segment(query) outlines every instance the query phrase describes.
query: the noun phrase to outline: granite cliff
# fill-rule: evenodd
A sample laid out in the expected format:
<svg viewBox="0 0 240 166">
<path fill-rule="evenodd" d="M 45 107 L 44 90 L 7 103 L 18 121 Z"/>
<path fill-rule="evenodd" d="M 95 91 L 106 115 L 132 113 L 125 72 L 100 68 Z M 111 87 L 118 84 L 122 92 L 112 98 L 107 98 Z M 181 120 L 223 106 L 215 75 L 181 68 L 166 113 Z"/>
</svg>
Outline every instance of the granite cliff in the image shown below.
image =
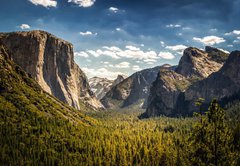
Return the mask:
<svg viewBox="0 0 240 166">
<path fill-rule="evenodd" d="M 101 103 L 97 100 L 95 96 L 91 90 L 86 77 L 82 70 L 78 66 L 74 61 L 73 50 L 72 44 L 56 37 L 47 32 L 41 31 L 35 30 L 37 31 L 22 32 L 4 33 L 0 33 L 0 42 L 12 56 L 11 59 L 17 64 L 21 67 L 34 78 L 43 90 L 56 97 L 60 100 L 75 108 L 80 109 L 79 99 L 92 107 L 97 109 L 102 107 Z"/>
<path fill-rule="evenodd" d="M 202 80 L 209 77 L 213 73 L 217 72 L 222 67 L 228 56 L 228 54 L 218 49 L 210 47 L 206 47 L 205 51 L 195 48 L 189 46 L 184 52 L 175 71 L 171 71 L 167 69 L 163 70 L 160 70 L 156 80 L 152 84 L 148 101 L 146 113 L 142 114 L 142 117 L 150 117 L 162 115 L 173 116 L 181 115 L 186 113 L 185 93 L 189 88 L 193 84 L 197 83 Z"/>
</svg>

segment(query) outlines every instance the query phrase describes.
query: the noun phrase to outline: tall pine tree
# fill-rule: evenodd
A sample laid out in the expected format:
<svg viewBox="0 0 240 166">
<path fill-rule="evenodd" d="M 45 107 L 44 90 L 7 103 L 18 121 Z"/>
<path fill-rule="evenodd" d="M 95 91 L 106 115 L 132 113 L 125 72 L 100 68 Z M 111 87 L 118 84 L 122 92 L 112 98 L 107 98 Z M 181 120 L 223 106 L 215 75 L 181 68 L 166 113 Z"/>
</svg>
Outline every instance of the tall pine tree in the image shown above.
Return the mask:
<svg viewBox="0 0 240 166">
<path fill-rule="evenodd" d="M 213 165 L 217 166 L 224 165 L 236 165 L 235 161 L 235 157 L 232 146 L 233 136 L 226 120 L 225 113 L 224 111 L 217 102 L 218 101 L 214 99 L 205 115 L 201 114 L 197 114 L 200 120 L 194 125 L 193 130 L 190 137 L 190 153 L 191 161 L 193 165 Z"/>
</svg>

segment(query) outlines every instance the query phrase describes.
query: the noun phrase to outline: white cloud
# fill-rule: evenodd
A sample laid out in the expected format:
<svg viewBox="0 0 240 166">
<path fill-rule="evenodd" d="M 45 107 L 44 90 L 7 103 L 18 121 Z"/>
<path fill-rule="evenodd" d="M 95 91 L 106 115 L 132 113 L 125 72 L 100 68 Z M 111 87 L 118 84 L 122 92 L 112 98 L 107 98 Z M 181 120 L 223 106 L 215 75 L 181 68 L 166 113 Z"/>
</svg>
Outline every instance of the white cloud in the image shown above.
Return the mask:
<svg viewBox="0 0 240 166">
<path fill-rule="evenodd" d="M 19 26 L 22 30 L 26 29 L 30 29 L 31 27 L 27 24 L 22 24 Z"/>
<path fill-rule="evenodd" d="M 159 55 L 161 58 L 170 60 L 175 58 L 173 54 L 169 52 L 160 52 Z"/>
<path fill-rule="evenodd" d="M 121 72 L 117 72 L 111 71 L 105 68 L 101 68 L 97 69 L 89 68 L 84 67 L 84 68 L 81 69 L 86 73 L 89 78 L 96 76 L 104 78 L 108 78 L 113 80 L 117 78 L 118 75 L 126 75 L 126 74 Z"/>
<path fill-rule="evenodd" d="M 119 28 L 116 28 L 116 31 L 121 31 L 123 29 Z"/>
<path fill-rule="evenodd" d="M 182 45 L 177 45 L 173 46 L 166 46 L 166 50 L 167 49 L 174 51 L 177 51 L 178 54 L 182 54 L 183 52 L 187 47 L 188 46 Z"/>
<path fill-rule="evenodd" d="M 213 28 L 209 30 L 212 32 L 217 32 L 218 30 L 219 29 Z"/>
<path fill-rule="evenodd" d="M 137 71 L 143 70 L 137 65 L 133 65 L 132 70 Z"/>
<path fill-rule="evenodd" d="M 80 57 L 83 57 L 88 58 L 89 56 L 86 52 L 82 51 L 80 52 L 76 52 L 75 51 L 74 56 Z"/>
<path fill-rule="evenodd" d="M 112 12 L 116 13 L 120 10 L 119 9 L 115 7 L 111 7 L 108 9 Z"/>
<path fill-rule="evenodd" d="M 150 63 L 148 62 L 154 63 L 158 61 L 155 59 L 144 59 L 143 62 Z"/>
<path fill-rule="evenodd" d="M 240 43 L 240 40 L 234 40 L 233 42 L 234 44 L 239 43 Z"/>
<path fill-rule="evenodd" d="M 233 45 L 227 45 L 227 47 L 233 47 Z"/>
<path fill-rule="evenodd" d="M 165 47 L 165 42 L 164 41 L 160 41 L 161 46 L 164 47 Z"/>
<path fill-rule="evenodd" d="M 47 8 L 48 7 L 56 7 L 57 5 L 57 1 L 53 0 L 28 0 L 35 5 L 39 5 L 43 6 Z"/>
<path fill-rule="evenodd" d="M 103 55 L 110 57 L 114 59 L 120 59 L 120 57 L 116 54 L 117 53 L 109 50 L 105 50 L 103 51 L 99 49 L 95 52 L 98 54 L 100 55 L 98 56 Z"/>
<path fill-rule="evenodd" d="M 182 26 L 179 24 L 170 24 L 165 26 L 168 28 L 180 28 Z"/>
<path fill-rule="evenodd" d="M 87 50 L 87 52 L 95 57 L 99 57 L 101 55 L 95 51 L 91 50 Z"/>
<path fill-rule="evenodd" d="M 76 4 L 80 7 L 90 7 L 94 4 L 96 0 L 68 0 L 68 2 Z"/>
<path fill-rule="evenodd" d="M 225 33 L 226 36 L 233 35 L 240 35 L 240 30 L 234 30 L 231 32 Z"/>
<path fill-rule="evenodd" d="M 128 49 L 132 51 L 139 51 L 141 49 L 134 46 L 129 45 L 125 47 L 127 48 L 125 49 Z"/>
<path fill-rule="evenodd" d="M 160 58 L 155 51 L 150 51 L 152 50 L 146 51 L 144 51 L 140 48 L 133 46 L 129 45 L 124 48 L 126 49 L 121 49 L 115 46 L 110 46 L 112 47 L 105 46 L 101 48 L 103 49 L 93 50 L 86 50 L 85 52 L 90 55 L 95 57 L 106 56 L 110 57 L 114 59 L 129 58 L 127 59 L 140 60 L 145 62 L 152 61 L 150 62 L 155 62 Z"/>
<path fill-rule="evenodd" d="M 193 28 L 187 27 L 183 27 L 182 30 L 191 30 Z"/>
<path fill-rule="evenodd" d="M 212 45 L 221 43 L 225 42 L 225 39 L 220 37 L 214 36 L 208 36 L 201 38 L 193 37 L 193 40 L 200 42 L 206 45 Z"/>
<path fill-rule="evenodd" d="M 240 37 L 238 37 L 236 38 L 240 40 Z"/>
<path fill-rule="evenodd" d="M 86 36 L 97 35 L 97 33 L 94 33 L 90 31 L 85 31 L 87 32 L 80 32 L 79 34 L 83 36 Z"/>
<path fill-rule="evenodd" d="M 122 62 L 116 65 L 114 66 L 117 68 L 130 68 L 130 63 L 128 62 Z"/>
</svg>

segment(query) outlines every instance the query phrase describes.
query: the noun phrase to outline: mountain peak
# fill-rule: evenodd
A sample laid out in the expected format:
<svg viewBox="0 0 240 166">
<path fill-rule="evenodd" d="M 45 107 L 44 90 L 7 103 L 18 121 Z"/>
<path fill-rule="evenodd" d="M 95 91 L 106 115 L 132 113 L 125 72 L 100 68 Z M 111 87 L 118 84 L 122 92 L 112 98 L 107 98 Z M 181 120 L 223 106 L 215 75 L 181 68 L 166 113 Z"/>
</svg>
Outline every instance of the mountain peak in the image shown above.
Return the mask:
<svg viewBox="0 0 240 166">
<path fill-rule="evenodd" d="M 204 51 L 197 48 L 192 47 L 188 47 L 190 48 L 185 49 L 182 57 L 180 60 L 178 67 L 176 68 L 176 72 L 188 78 L 205 78 L 211 74 L 212 73 L 217 71 L 222 67 L 223 63 L 223 59 L 219 58 L 220 55 L 217 54 L 218 52 L 210 54 Z"/>
<path fill-rule="evenodd" d="M 210 46 L 206 46 L 205 48 L 206 54 L 207 52 L 210 59 L 215 61 L 219 63 L 224 63 L 227 59 L 229 55 L 230 54 L 225 51 L 221 49 L 215 48 Z"/>
</svg>

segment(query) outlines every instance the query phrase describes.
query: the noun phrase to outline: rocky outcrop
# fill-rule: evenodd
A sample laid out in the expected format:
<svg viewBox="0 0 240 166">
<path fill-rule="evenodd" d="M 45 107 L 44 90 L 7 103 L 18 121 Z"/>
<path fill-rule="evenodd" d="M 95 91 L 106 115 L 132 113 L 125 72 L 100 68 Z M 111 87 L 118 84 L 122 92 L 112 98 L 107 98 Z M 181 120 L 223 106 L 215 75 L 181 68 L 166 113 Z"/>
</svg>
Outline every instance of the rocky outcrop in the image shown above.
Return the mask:
<svg viewBox="0 0 240 166">
<path fill-rule="evenodd" d="M 179 64 L 175 71 L 180 74 L 188 78 L 204 78 L 208 77 L 211 73 L 218 71 L 222 66 L 225 61 L 219 61 L 220 54 L 226 53 L 216 49 L 216 52 L 213 52 L 216 54 L 209 54 L 209 53 L 196 48 L 190 47 L 185 50 L 183 55 L 181 59 L 180 60 Z M 208 51 L 208 49 L 210 47 L 206 47 Z"/>
<path fill-rule="evenodd" d="M 117 77 L 113 82 L 111 86 L 111 87 L 115 86 L 121 82 L 128 77 L 124 75 L 118 75 Z"/>
<path fill-rule="evenodd" d="M 152 85 L 148 101 L 148 106 L 146 112 L 141 117 L 149 117 L 163 115 L 171 116 L 175 116 L 183 113 L 185 108 L 185 101 L 184 97 L 185 91 L 187 91 L 190 86 L 195 83 L 206 78 L 213 73 L 217 72 L 224 64 L 224 59 L 229 55 L 220 50 L 208 47 L 206 48 L 206 52 L 196 48 L 190 47 L 185 50 L 183 55 L 175 71 L 165 70 L 160 70 L 157 78 Z"/>
<path fill-rule="evenodd" d="M 140 108 L 146 108 L 146 101 L 149 95 L 150 87 L 152 83 L 156 78 L 160 68 L 163 68 L 159 66 L 154 68 L 148 69 L 143 70 L 135 73 L 129 77 L 124 80 L 120 83 L 113 87 L 112 88 L 101 101 L 105 107 L 110 108 L 124 108 L 133 105 L 137 105 L 139 109 Z M 166 66 L 170 68 L 172 67 Z"/>
<path fill-rule="evenodd" d="M 187 104 L 187 109 L 190 114 L 195 111 L 197 111 L 197 109 L 194 104 L 194 100 L 195 102 L 198 98 L 202 98 L 206 101 L 203 102 L 206 104 L 210 103 L 213 98 L 217 98 L 220 102 L 224 102 L 224 106 L 228 103 L 226 98 L 230 98 L 240 92 L 240 64 L 239 66 L 240 61 L 240 51 L 235 51 L 233 52 L 232 52 L 224 65 L 218 72 L 214 73 L 207 78 L 201 81 L 195 83 L 187 89 L 184 95 L 184 99 L 185 100 L 181 101 Z M 183 110 L 179 110 L 179 112 L 183 112 Z M 231 100 L 228 102 L 232 102 Z"/>
<path fill-rule="evenodd" d="M 48 93 L 53 95 L 62 101 L 80 110 L 79 100 L 81 100 L 96 108 L 102 107 L 101 103 L 96 99 L 94 95 L 90 89 L 86 76 L 74 61 L 73 50 L 72 44 L 58 38 L 46 32 L 42 31 L 32 31 L 28 32 L 0 33 L 0 41 L 11 55 L 12 60 L 20 66 L 35 79 L 42 88 Z"/>
<path fill-rule="evenodd" d="M 102 99 L 111 88 L 116 85 L 123 81 L 126 77 L 127 76 L 120 75 L 119 74 L 115 80 L 109 80 L 106 78 L 94 77 L 89 79 L 89 83 L 92 91 L 94 92 L 96 96 L 99 100 Z"/>
<path fill-rule="evenodd" d="M 185 91 L 186 89 L 190 84 L 190 82 L 183 76 L 179 74 L 174 71 L 167 69 L 160 69 L 157 78 L 153 83 L 150 91 L 150 95 L 148 99 L 148 107 L 146 112 L 143 116 L 143 117 L 147 117 L 165 115 L 169 116 L 172 115 L 174 107 L 175 107 L 178 97 L 180 93 Z"/>
</svg>

